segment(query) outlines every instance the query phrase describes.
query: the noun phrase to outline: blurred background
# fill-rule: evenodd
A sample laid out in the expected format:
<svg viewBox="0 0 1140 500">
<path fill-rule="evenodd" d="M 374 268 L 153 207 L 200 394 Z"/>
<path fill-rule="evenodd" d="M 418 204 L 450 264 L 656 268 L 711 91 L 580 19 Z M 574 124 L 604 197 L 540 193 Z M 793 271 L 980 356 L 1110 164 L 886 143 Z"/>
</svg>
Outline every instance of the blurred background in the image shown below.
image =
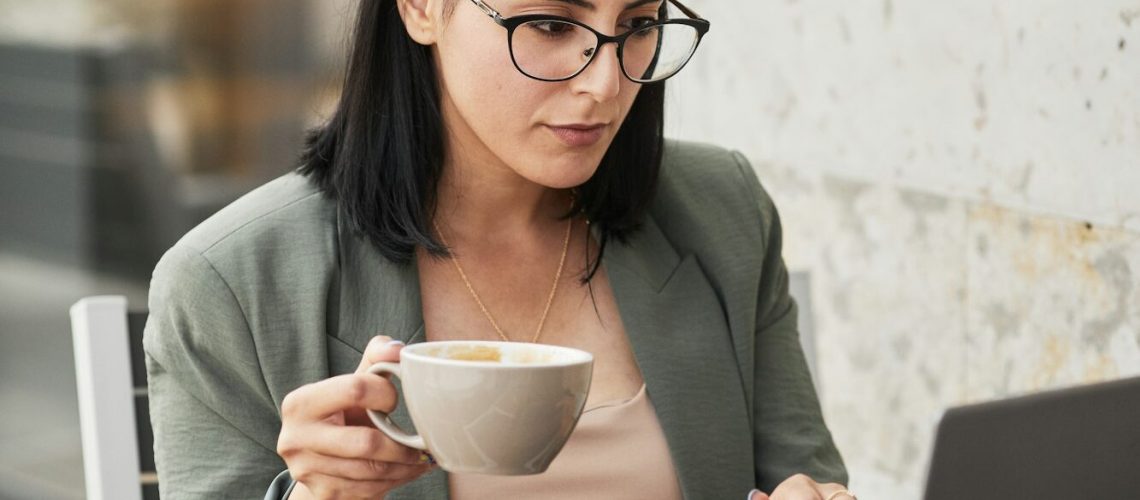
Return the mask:
<svg viewBox="0 0 1140 500">
<path fill-rule="evenodd" d="M 748 156 L 783 214 L 785 253 L 805 313 L 803 338 L 827 419 L 862 498 L 919 499 L 935 423 L 948 406 L 1140 374 L 1140 122 L 1140 2 L 1119 0 L 1097 2 L 961 0 L 823 2 L 819 1 L 691 0 L 686 3 L 712 22 L 713 29 L 688 67 L 669 83 L 667 135 L 737 148 Z M 125 294 L 134 307 L 145 308 L 147 281 L 156 259 L 185 231 L 235 198 L 292 167 L 304 129 L 326 117 L 335 101 L 353 0 L 0 0 L 0 499 L 83 498 L 83 475 L 68 306 L 83 295 Z"/>
<path fill-rule="evenodd" d="M 84 498 L 84 482 L 68 307 L 80 297 L 97 294 L 124 294 L 135 308 L 145 309 L 149 273 L 163 252 L 191 227 L 250 189 L 291 169 L 304 128 L 319 122 L 335 101 L 351 2 L 325 0 L 0 0 L 0 499 Z"/>
</svg>

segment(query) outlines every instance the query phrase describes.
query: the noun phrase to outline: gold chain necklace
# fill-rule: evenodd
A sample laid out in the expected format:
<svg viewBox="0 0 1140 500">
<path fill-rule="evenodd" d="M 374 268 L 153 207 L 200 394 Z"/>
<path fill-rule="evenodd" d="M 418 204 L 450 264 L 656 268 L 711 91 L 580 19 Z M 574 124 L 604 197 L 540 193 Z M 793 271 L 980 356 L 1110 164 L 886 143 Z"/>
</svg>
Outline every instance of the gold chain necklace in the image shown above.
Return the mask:
<svg viewBox="0 0 1140 500">
<path fill-rule="evenodd" d="M 535 344 L 541 334 L 558 287 L 562 274 L 568 251 L 568 247 L 573 225 L 572 216 L 568 221 L 558 268 L 545 306 L 534 335 L 530 342 Z M 509 342 L 510 338 L 505 334 L 487 308 L 471 284 L 456 256 L 452 253 L 450 258 L 467 289 L 500 338 Z M 433 225 L 443 245 L 450 247 L 437 222 L 433 219 Z"/>
</svg>

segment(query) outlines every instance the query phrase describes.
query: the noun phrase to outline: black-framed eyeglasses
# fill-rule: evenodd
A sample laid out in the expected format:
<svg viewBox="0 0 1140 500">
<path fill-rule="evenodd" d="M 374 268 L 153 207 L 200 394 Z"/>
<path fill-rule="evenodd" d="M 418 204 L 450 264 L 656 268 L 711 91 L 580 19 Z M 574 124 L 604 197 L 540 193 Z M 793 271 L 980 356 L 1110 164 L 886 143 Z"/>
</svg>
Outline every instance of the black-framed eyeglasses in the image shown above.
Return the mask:
<svg viewBox="0 0 1140 500">
<path fill-rule="evenodd" d="M 507 29 L 509 50 L 515 67 L 526 76 L 542 81 L 555 82 L 572 79 L 586 69 L 604 44 L 617 43 L 617 54 L 624 76 L 637 83 L 652 83 L 665 80 L 680 71 L 691 58 L 704 35 L 709 31 L 710 23 L 676 0 L 666 0 L 686 15 L 688 19 L 668 19 L 636 18 L 630 30 L 616 36 L 606 35 L 585 24 L 570 18 L 539 14 L 514 16 L 505 18 L 482 0 L 471 0 L 474 4 L 499 25 Z"/>
</svg>

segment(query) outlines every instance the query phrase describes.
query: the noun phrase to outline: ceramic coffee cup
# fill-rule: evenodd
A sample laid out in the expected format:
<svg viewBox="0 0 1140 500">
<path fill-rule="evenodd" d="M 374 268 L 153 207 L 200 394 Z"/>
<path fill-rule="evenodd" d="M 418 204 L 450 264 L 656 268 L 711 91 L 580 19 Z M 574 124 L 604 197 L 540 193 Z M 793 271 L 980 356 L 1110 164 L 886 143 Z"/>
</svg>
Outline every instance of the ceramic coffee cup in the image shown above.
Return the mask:
<svg viewBox="0 0 1140 500">
<path fill-rule="evenodd" d="M 402 382 L 402 403 L 406 405 L 418 435 L 409 434 L 398 427 L 385 413 L 369 410 L 369 416 L 378 428 L 394 440 L 410 447 L 429 451 L 445 471 L 506 475 L 524 475 L 544 472 L 566 442 L 581 414 L 591 384 L 593 356 L 578 349 L 549 345 L 488 341 L 441 341 L 409 345 L 402 349 L 400 363 L 378 363 L 370 367 L 370 373 L 397 376 Z"/>
</svg>

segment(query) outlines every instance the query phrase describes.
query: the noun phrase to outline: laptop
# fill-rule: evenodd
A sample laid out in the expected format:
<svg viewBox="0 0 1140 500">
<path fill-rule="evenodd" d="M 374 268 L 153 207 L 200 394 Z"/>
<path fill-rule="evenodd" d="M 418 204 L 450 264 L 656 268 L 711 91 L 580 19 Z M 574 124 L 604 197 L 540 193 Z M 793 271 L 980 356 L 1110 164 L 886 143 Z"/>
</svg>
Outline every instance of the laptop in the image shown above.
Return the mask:
<svg viewBox="0 0 1140 500">
<path fill-rule="evenodd" d="M 1140 377 L 1046 392 L 1003 400 L 953 408 L 945 412 L 938 426 L 926 483 L 925 500 L 1118 500 L 1140 500 Z"/>
</svg>

